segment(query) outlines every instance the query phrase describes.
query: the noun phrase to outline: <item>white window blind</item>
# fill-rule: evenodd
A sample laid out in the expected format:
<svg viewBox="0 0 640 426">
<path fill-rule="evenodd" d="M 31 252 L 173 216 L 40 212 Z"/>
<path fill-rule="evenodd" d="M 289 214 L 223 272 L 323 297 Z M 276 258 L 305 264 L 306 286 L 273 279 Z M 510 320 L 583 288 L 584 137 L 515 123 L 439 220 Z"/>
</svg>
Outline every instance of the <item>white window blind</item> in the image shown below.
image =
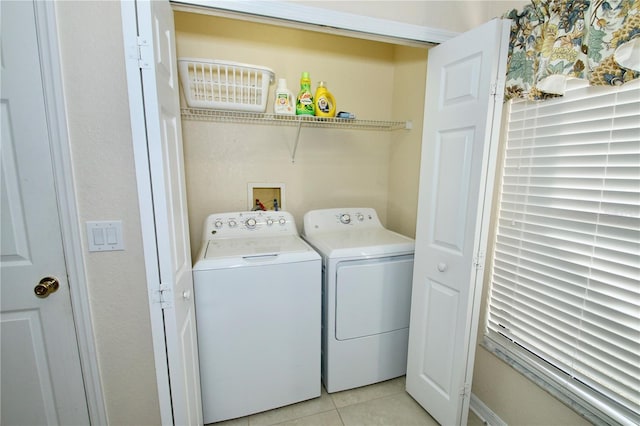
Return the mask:
<svg viewBox="0 0 640 426">
<path fill-rule="evenodd" d="M 587 87 L 569 91 L 564 97 L 542 102 L 523 101 L 511 104 L 493 258 L 487 329 L 490 337 L 511 352 L 525 351 L 529 358 L 557 368 L 560 373 L 567 376 L 566 386 L 574 387 L 574 394 L 585 395 L 605 406 L 609 416 L 622 423 L 640 421 L 640 84 L 636 81 L 616 89 Z"/>
</svg>

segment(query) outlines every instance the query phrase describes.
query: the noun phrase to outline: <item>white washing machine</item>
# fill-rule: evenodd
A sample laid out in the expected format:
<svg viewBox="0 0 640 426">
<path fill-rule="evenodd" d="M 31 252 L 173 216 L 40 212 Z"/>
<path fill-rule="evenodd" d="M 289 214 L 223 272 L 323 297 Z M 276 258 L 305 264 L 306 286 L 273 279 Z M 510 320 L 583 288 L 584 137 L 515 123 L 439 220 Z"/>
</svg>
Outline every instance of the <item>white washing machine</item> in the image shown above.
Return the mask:
<svg viewBox="0 0 640 426">
<path fill-rule="evenodd" d="M 323 266 L 322 349 L 322 379 L 326 389 L 330 393 L 383 381 L 406 374 L 406 368 L 414 251 L 415 245 L 414 240 L 384 228 L 380 222 L 375 210 L 370 208 L 340 208 L 308 211 L 304 216 L 303 237 L 321 254 Z"/>
<path fill-rule="evenodd" d="M 299 237 L 293 217 L 287 212 L 267 212 L 260 211 L 212 214 L 205 221 L 203 245 L 193 269 L 204 424 L 244 416 L 320 396 L 321 265 L 320 256 Z"/>
</svg>

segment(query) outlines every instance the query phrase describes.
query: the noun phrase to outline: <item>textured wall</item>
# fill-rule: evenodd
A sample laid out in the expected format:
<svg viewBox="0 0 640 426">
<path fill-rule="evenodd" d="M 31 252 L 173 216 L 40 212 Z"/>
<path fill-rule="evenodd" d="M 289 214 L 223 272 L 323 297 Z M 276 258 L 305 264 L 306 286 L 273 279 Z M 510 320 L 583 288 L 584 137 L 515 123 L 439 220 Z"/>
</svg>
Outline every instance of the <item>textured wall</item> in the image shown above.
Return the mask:
<svg viewBox="0 0 640 426">
<path fill-rule="evenodd" d="M 247 195 L 247 184 L 258 182 L 285 183 L 285 209 L 293 213 L 300 228 L 304 212 L 312 209 L 338 207 L 375 207 L 383 222 L 387 220 L 387 211 L 390 149 L 400 133 L 356 130 L 302 128 L 294 164 L 290 161 L 298 129 L 273 125 L 227 124 L 183 120 L 183 128 L 192 250 L 195 254 L 200 245 L 202 224 L 208 213 L 247 209 L 251 202 Z M 298 93 L 301 71 L 310 71 L 313 92 L 319 80 L 324 80 L 336 99 L 338 109 L 352 112 L 362 119 L 391 120 L 395 113 L 393 102 L 396 65 L 393 45 L 324 34 L 191 14 L 176 13 L 177 49 L 179 57 L 213 58 L 265 66 L 274 70 L 277 78 L 286 78 L 291 92 Z M 273 111 L 275 83 L 270 86 L 267 111 Z M 425 57 L 427 49 L 412 49 L 421 51 Z M 416 96 L 423 99 L 423 91 Z"/>
<path fill-rule="evenodd" d="M 63 70 L 64 88 L 81 229 L 88 220 L 122 220 L 125 251 L 88 253 L 85 247 L 85 261 L 97 350 L 109 425 L 156 425 L 160 423 L 155 371 L 153 357 L 146 280 L 143 258 L 127 96 L 119 2 L 60 2 L 56 4 Z"/>
</svg>

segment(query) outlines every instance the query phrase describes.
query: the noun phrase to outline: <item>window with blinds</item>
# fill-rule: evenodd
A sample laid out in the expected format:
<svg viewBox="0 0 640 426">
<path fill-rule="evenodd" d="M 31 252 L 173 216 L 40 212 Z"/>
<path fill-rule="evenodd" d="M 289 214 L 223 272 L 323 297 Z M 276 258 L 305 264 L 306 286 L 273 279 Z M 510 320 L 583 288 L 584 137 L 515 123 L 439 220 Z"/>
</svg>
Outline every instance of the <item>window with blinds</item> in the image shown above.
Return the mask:
<svg viewBox="0 0 640 426">
<path fill-rule="evenodd" d="M 488 337 L 513 359 L 517 358 L 554 377 L 556 390 L 568 390 L 572 396 L 566 402 L 573 404 L 575 398 L 580 398 L 606 418 L 625 424 L 640 422 L 640 84 L 637 80 L 617 88 L 585 87 L 569 91 L 564 97 L 541 102 L 525 101 L 511 103 L 510 108 L 493 257 L 487 327 Z"/>
</svg>

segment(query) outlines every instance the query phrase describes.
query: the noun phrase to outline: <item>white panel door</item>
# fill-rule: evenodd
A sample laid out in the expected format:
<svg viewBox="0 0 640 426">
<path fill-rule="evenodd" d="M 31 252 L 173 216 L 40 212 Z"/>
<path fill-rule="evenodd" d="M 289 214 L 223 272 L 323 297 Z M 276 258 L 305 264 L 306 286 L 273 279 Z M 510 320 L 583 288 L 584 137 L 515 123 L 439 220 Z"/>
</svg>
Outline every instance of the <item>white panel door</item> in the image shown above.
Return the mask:
<svg viewBox="0 0 640 426">
<path fill-rule="evenodd" d="M 1 425 L 75 425 L 90 424 L 71 307 L 70 293 L 64 256 L 53 173 L 38 44 L 34 2 L 3 2 L 1 4 L 2 33 L 1 56 L 2 65 L 1 109 L 0 188 L 1 248 L 0 259 L 1 311 L 0 315 L 1 355 Z M 45 297 L 37 297 L 33 289 L 45 277 L 56 278 L 60 288 Z"/>
<path fill-rule="evenodd" d="M 202 416 L 193 289 L 192 265 L 190 250 L 180 115 L 173 12 L 168 1 L 137 1 L 138 32 L 141 46 L 141 70 L 150 176 L 152 189 L 160 286 L 169 377 L 173 420 L 176 425 L 193 425 L 202 424 Z"/>
<path fill-rule="evenodd" d="M 495 20 L 429 50 L 417 224 L 407 371 L 407 391 L 439 422 L 446 425 L 465 424 L 467 419 L 477 328 L 479 301 L 482 285 L 482 267 L 493 184 L 502 96 L 491 95 L 491 89 L 500 75 L 504 76 L 510 21 Z"/>
</svg>

